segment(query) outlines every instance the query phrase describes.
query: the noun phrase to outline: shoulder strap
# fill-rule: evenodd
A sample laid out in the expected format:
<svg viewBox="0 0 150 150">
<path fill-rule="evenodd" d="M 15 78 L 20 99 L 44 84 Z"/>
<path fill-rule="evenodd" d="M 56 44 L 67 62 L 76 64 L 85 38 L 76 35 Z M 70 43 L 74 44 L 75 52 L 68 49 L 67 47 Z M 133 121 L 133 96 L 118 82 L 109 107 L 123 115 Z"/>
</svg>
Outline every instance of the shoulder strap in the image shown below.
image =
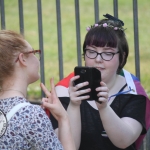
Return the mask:
<svg viewBox="0 0 150 150">
<path fill-rule="evenodd" d="M 24 102 L 25 103 L 20 103 L 16 105 L 6 114 L 7 120 L 8 122 L 11 118 L 12 117 L 13 117 L 16 112 L 20 109 L 28 105 L 32 105 L 30 103 Z"/>
<path fill-rule="evenodd" d="M 123 70 L 125 77 L 128 87 L 129 89 L 129 86 L 132 90 L 129 92 L 132 94 L 138 95 L 137 94 L 136 88 L 134 82 L 130 73 L 124 69 Z"/>
<path fill-rule="evenodd" d="M 6 114 L 7 120 L 8 121 L 14 116 L 17 111 L 26 106 L 31 105 L 33 104 L 25 102 L 24 103 L 20 103 L 16 105 Z M 33 147 L 33 143 L 30 143 L 31 142 L 26 138 L 25 138 L 28 142 L 28 143 L 32 144 L 31 145 L 33 150 L 35 150 L 36 149 L 34 145 Z"/>
<path fill-rule="evenodd" d="M 127 82 L 120 90 L 119 92 L 123 91 L 124 89 L 127 85 Z"/>
</svg>

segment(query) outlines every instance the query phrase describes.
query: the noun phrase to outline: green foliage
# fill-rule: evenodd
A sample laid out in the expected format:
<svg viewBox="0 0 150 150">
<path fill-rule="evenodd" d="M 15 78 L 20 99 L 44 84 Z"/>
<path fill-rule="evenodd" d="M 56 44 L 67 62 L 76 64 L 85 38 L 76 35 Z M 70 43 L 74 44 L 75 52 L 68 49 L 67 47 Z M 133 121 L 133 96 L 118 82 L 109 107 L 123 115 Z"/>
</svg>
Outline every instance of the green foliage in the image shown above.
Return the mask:
<svg viewBox="0 0 150 150">
<path fill-rule="evenodd" d="M 49 88 L 49 79 L 53 76 L 55 80 L 55 83 L 59 81 L 58 53 L 57 36 L 57 30 L 56 7 L 56 1 L 52 0 L 42 0 L 42 12 L 43 30 L 44 50 L 45 85 Z M 62 35 L 63 57 L 64 76 L 68 75 L 69 73 L 73 71 L 74 67 L 77 65 L 76 42 L 77 41 L 76 36 L 75 11 L 74 0 L 60 0 L 61 6 L 61 13 Z M 140 62 L 141 76 L 141 81 L 147 92 L 150 96 L 150 88 L 149 84 L 150 78 L 150 70 L 148 66 L 150 63 L 149 55 L 150 57 L 149 42 L 149 38 L 150 32 L 149 27 L 150 23 L 149 16 L 149 12 L 150 0 L 138 0 L 138 4 L 139 38 Z M 131 73 L 135 74 L 135 58 L 134 49 L 133 14 L 133 5 L 131 0 L 120 0 L 118 2 L 119 14 L 119 18 L 124 21 L 126 30 L 126 36 L 129 43 L 130 52 L 127 64 L 126 63 L 125 69 L 129 70 Z M 38 29 L 37 10 L 37 0 L 24 0 L 23 3 L 24 21 L 25 33 L 25 37 L 27 41 L 31 44 L 34 49 L 39 49 Z M 94 16 L 94 1 L 87 0 L 83 0 L 79 2 L 80 8 L 80 22 L 81 30 L 80 28 L 81 36 L 81 49 L 86 32 L 85 28 L 88 26 L 93 24 L 95 19 Z M 19 32 L 19 21 L 18 0 L 4 0 L 5 5 L 6 29 L 14 30 Z M 99 6 L 100 10 L 99 14 L 100 18 L 103 18 L 103 14 L 110 13 L 108 14 L 113 14 L 113 0 L 99 0 Z M 39 85 L 41 81 L 37 81 L 37 82 L 29 86 L 28 93 L 29 98 L 36 98 L 40 97 L 40 93 L 41 91 Z"/>
</svg>

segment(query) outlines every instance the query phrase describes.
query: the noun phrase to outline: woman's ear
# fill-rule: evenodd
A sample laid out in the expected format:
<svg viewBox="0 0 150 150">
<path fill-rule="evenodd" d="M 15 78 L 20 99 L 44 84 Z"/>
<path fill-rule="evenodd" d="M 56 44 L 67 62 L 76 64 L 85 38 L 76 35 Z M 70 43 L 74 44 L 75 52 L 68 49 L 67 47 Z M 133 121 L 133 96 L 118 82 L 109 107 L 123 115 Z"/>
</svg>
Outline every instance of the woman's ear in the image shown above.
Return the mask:
<svg viewBox="0 0 150 150">
<path fill-rule="evenodd" d="M 22 65 L 26 66 L 26 58 L 24 54 L 22 53 L 20 53 L 18 57 L 19 61 Z"/>
</svg>

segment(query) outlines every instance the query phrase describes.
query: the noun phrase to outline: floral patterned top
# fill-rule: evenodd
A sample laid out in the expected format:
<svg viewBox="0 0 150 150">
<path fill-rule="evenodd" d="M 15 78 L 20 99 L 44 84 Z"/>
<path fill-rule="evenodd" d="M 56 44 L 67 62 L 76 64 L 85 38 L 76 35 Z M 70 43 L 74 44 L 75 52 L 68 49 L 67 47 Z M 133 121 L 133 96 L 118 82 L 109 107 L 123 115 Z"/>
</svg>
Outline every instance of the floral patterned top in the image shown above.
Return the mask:
<svg viewBox="0 0 150 150">
<path fill-rule="evenodd" d="M 51 123 L 49 119 L 42 108 L 40 106 L 36 105 L 27 105 L 19 110 L 10 120 L 8 123 L 8 125 L 7 129 L 5 133 L 0 139 L 0 150 L 50 150 L 63 150 L 63 148 L 54 131 Z M 6 115 L 11 109 L 11 108 L 20 103 L 28 102 L 29 103 L 25 98 L 21 97 L 10 97 L 12 98 L 2 99 L 0 101 L 0 110 L 2 110 Z"/>
</svg>

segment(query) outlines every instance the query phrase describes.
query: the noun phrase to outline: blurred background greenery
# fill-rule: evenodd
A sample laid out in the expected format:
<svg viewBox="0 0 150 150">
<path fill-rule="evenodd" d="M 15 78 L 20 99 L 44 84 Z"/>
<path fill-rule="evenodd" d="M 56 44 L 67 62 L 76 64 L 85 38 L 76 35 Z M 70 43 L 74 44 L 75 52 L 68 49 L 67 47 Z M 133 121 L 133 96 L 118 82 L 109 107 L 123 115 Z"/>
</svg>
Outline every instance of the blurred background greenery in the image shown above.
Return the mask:
<svg viewBox="0 0 150 150">
<path fill-rule="evenodd" d="M 45 74 L 45 83 L 48 88 L 50 88 L 49 83 L 49 79 L 53 76 L 56 84 L 59 80 L 58 59 L 57 31 L 56 12 L 56 0 L 42 0 L 42 8 L 43 28 L 44 52 Z M 61 0 L 61 10 L 62 32 L 63 56 L 64 76 L 66 76 L 71 72 L 77 64 L 77 56 L 76 51 L 77 49 L 76 44 L 76 40 L 75 11 L 74 0 Z M 149 16 L 150 12 L 149 8 L 150 4 L 150 0 L 138 0 L 138 10 L 139 32 L 139 42 L 140 56 L 141 82 L 150 97 L 150 88 L 149 84 L 150 80 L 150 70 L 148 66 L 150 65 L 150 53 L 149 46 L 150 38 L 149 40 L 150 32 L 149 28 L 150 24 Z M 129 45 L 130 51 L 127 64 L 126 64 L 125 68 L 132 73 L 135 74 L 135 63 L 133 31 L 133 7 L 132 0 L 119 0 L 118 3 L 119 14 L 119 18 L 124 21 L 126 30 L 126 35 Z M 23 3 L 24 17 L 25 37 L 27 41 L 31 44 L 34 49 L 39 49 L 38 29 L 37 12 L 37 0 L 24 0 Z M 86 27 L 94 23 L 94 1 L 90 0 L 80 0 L 79 3 L 80 7 L 81 45 L 81 47 L 86 33 Z M 6 29 L 13 30 L 19 32 L 19 19 L 18 4 L 18 0 L 4 0 L 5 6 L 5 17 Z M 100 19 L 103 18 L 103 14 L 109 13 L 113 15 L 113 0 L 99 0 L 99 5 L 100 11 L 99 13 Z M 36 99 L 40 98 L 41 92 L 39 84 L 41 83 L 38 81 L 28 87 L 28 95 L 29 99 Z"/>
</svg>

